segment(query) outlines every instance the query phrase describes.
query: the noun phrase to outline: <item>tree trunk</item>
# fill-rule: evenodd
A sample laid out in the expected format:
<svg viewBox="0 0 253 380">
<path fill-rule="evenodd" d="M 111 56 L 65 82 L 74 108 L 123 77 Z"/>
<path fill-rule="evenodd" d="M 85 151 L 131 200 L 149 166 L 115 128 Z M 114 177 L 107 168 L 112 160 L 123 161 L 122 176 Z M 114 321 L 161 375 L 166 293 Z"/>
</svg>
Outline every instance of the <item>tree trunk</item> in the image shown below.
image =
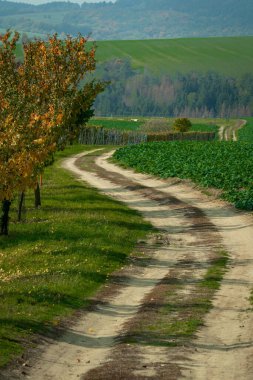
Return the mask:
<svg viewBox="0 0 253 380">
<path fill-rule="evenodd" d="M 37 210 L 40 205 L 41 207 L 41 203 L 40 188 L 39 183 L 37 181 L 37 185 L 34 191 L 35 199 L 35 207 Z"/>
<path fill-rule="evenodd" d="M 24 208 L 25 192 L 21 192 L 20 195 L 18 207 L 18 221 L 20 222 L 22 218 L 22 212 L 24 209 Z"/>
<path fill-rule="evenodd" d="M 8 235 L 8 227 L 9 217 L 9 213 L 11 202 L 9 200 L 5 200 L 3 201 L 2 202 L 2 209 L 3 213 L 1 219 L 1 234 L 4 235 Z"/>
</svg>

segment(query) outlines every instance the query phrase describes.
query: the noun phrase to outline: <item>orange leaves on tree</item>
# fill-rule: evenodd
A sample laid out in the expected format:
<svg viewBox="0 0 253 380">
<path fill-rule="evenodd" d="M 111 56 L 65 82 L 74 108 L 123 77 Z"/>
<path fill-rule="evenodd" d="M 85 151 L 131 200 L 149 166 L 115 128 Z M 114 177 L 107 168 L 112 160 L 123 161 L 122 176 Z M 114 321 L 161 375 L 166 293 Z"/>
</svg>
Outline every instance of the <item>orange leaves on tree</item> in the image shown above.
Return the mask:
<svg viewBox="0 0 253 380">
<path fill-rule="evenodd" d="M 28 187 L 34 187 L 38 177 L 48 160 L 58 148 L 62 148 L 69 140 L 78 134 L 80 120 L 84 121 L 90 117 L 90 109 L 98 93 L 104 89 L 103 84 L 91 81 L 81 86 L 87 74 L 95 69 L 95 48 L 87 49 L 87 39 L 80 35 L 76 38 L 68 37 L 64 40 L 59 39 L 57 35 L 50 36 L 48 41 L 36 40 L 23 44 L 24 56 L 24 62 L 17 62 L 15 52 L 19 34 L 7 31 L 4 35 L 0 35 L 0 179 L 0 200 L 11 199 L 16 191 L 23 191 Z"/>
</svg>

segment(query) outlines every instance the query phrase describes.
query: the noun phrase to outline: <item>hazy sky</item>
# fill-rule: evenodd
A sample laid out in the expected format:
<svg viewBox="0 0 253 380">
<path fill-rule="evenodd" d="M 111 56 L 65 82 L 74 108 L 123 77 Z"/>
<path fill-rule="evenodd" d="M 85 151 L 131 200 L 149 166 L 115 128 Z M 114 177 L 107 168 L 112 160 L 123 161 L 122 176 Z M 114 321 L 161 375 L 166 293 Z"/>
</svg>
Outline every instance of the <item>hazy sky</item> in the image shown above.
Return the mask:
<svg viewBox="0 0 253 380">
<path fill-rule="evenodd" d="M 53 0 L 8 0 L 10 1 L 22 3 L 34 4 L 34 5 L 47 3 L 55 1 Z M 73 3 L 77 3 L 82 4 L 84 2 L 92 3 L 99 2 L 104 2 L 102 1 L 109 2 L 114 2 L 117 0 L 71 0 L 69 1 Z M 54 0 L 57 1 L 68 1 L 70 0 Z"/>
</svg>

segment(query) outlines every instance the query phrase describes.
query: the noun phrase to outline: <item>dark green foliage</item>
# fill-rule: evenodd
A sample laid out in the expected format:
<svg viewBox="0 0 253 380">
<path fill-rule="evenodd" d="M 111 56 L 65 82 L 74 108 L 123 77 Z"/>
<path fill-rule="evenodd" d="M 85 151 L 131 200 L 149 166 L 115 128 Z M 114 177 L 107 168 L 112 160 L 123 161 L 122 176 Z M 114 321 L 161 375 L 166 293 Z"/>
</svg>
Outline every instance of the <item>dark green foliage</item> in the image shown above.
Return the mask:
<svg viewBox="0 0 253 380">
<path fill-rule="evenodd" d="M 5 1 L 0 1 L 1 28 L 10 26 L 25 32 L 42 33 L 46 34 L 54 32 L 65 33 L 91 33 L 96 40 L 164 38 L 198 36 L 224 36 L 253 35 L 252 21 L 253 5 L 251 0 L 242 0 L 238 2 L 231 0 L 220 1 L 216 0 L 183 0 L 179 1 L 171 0 L 121 0 L 114 3 L 104 3 L 90 4 L 84 1 L 82 5 L 66 2 L 55 2 L 36 6 Z"/>
<path fill-rule="evenodd" d="M 189 178 L 205 187 L 214 187 L 222 190 L 224 198 L 235 204 L 236 207 L 248 210 L 253 210 L 253 144 L 244 142 L 186 142 L 157 142 L 122 148 L 115 152 L 114 157 L 120 162 L 125 165 L 130 166 L 141 172 L 150 173 L 165 178 L 172 177 Z"/>
<path fill-rule="evenodd" d="M 163 75 L 157 76 L 151 73 L 141 73 L 140 70 L 133 70 L 130 65 L 128 60 L 118 59 L 98 65 L 96 76 L 111 83 L 105 91 L 97 97 L 95 104 L 96 115 L 122 115 L 129 116 L 133 115 L 152 116 L 171 116 L 178 117 L 182 115 L 187 115 L 187 117 L 234 117 L 250 115 L 253 113 L 253 74 L 247 74 L 247 87 L 245 84 L 246 76 L 239 78 L 231 78 L 224 75 L 213 72 L 199 73 L 191 73 L 179 74 L 172 76 Z"/>
</svg>

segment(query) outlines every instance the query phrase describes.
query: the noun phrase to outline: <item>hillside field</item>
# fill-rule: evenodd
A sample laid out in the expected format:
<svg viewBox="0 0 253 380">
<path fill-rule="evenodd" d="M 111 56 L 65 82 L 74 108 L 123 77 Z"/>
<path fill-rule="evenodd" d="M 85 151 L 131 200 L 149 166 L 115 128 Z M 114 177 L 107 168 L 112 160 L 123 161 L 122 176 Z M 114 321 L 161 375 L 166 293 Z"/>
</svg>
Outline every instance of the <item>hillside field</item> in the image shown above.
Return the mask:
<svg viewBox="0 0 253 380">
<path fill-rule="evenodd" d="M 253 37 L 215 37 L 213 38 L 195 38 L 150 40 L 134 41 L 101 41 L 97 42 L 97 56 L 98 62 L 102 62 L 116 58 L 129 58 L 135 68 L 147 69 L 156 74 L 168 74 L 185 73 L 194 71 L 199 72 L 215 71 L 219 73 L 236 77 L 253 71 Z"/>
<path fill-rule="evenodd" d="M 138 68 L 142 71 L 146 69 L 155 74 L 167 74 L 186 73 L 194 71 L 204 73 L 204 72 L 213 71 L 230 76 L 239 77 L 245 73 L 253 73 L 253 37 L 216 37 L 212 38 L 195 38 L 173 39 L 146 40 L 116 41 L 97 41 L 97 60 L 99 64 L 116 58 L 121 59 L 129 58 L 134 68 Z M 18 57 L 23 56 L 20 47 L 17 50 Z"/>
</svg>

